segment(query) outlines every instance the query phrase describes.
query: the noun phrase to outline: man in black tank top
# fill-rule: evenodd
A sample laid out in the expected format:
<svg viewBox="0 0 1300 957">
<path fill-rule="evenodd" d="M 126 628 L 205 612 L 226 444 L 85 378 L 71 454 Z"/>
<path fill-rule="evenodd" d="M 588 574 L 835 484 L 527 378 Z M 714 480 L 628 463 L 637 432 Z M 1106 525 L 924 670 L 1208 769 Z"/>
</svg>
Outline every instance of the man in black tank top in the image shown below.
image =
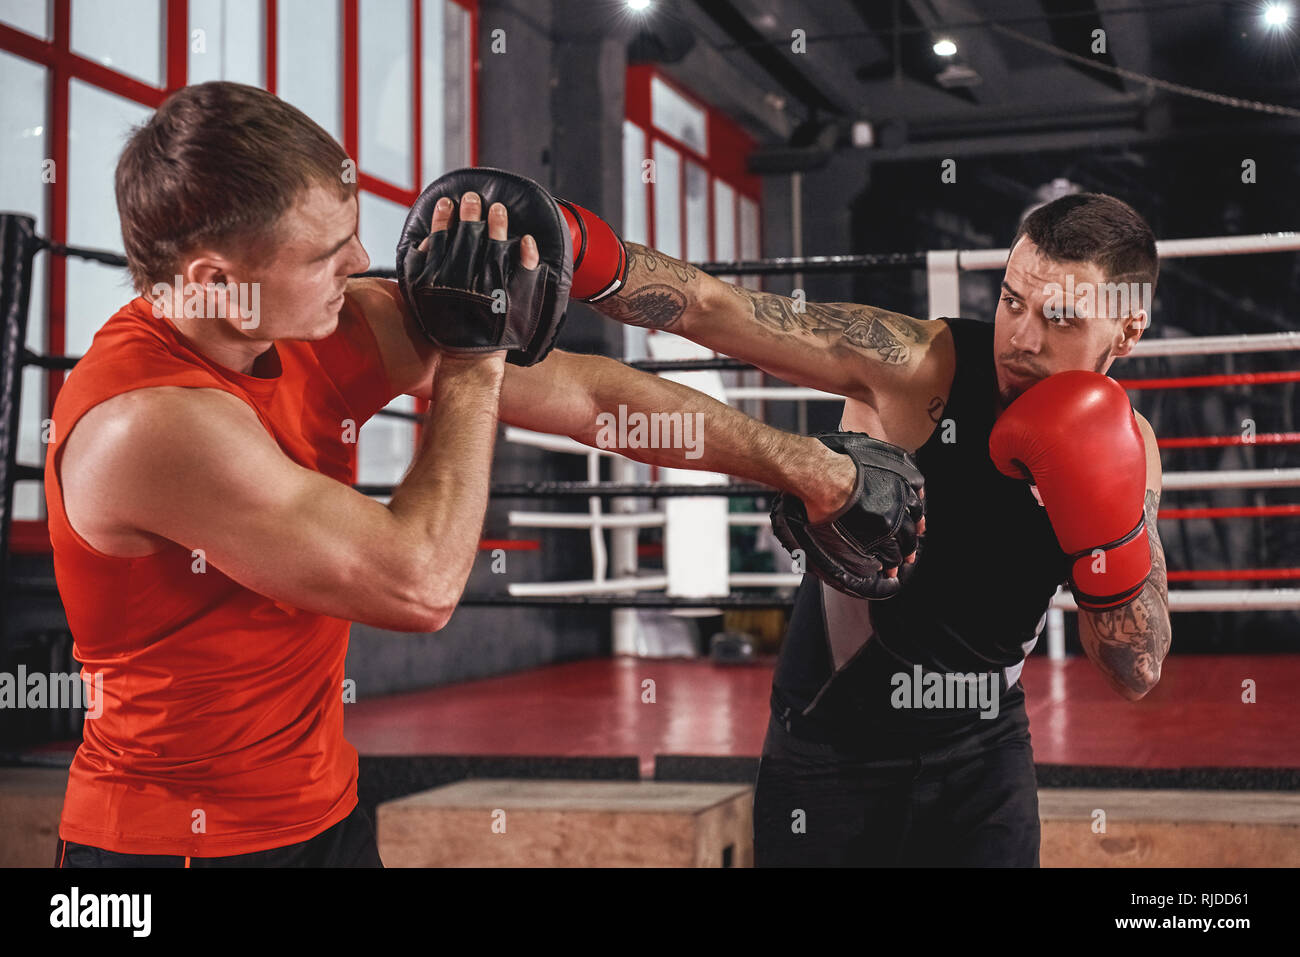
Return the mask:
<svg viewBox="0 0 1300 957">
<path fill-rule="evenodd" d="M 992 357 L 993 325 L 966 319 L 950 319 L 957 369 L 942 420 L 915 456 L 926 479 L 927 527 L 923 558 L 900 595 L 881 603 L 851 598 L 806 575 L 799 591 L 773 682 L 771 723 L 763 757 L 755 806 L 756 860 L 766 865 L 857 863 L 865 865 L 995 863 L 1035 866 L 1039 852 L 1036 783 L 1019 673 L 1046 621 L 1046 607 L 1068 572 L 1068 558 L 1059 547 L 1049 521 L 1023 481 L 1001 475 L 986 453 L 998 395 Z M 896 707 L 917 704 L 918 674 L 976 675 L 963 707 Z"/>
<path fill-rule="evenodd" d="M 1121 697 L 1135 701 L 1156 684 L 1170 641 L 1164 562 L 1156 525 L 1161 470 L 1154 434 L 1104 373 L 1115 358 L 1129 354 L 1145 328 L 1158 265 L 1153 234 L 1135 210 L 1110 196 L 1076 193 L 1031 212 L 1013 241 L 994 324 L 968 319 L 919 320 L 863 305 L 803 303 L 727 285 L 646 248 L 630 243 L 627 287 L 599 309 L 625 322 L 667 329 L 791 381 L 846 396 L 842 430 L 864 432 L 913 452 L 925 480 L 926 534 L 917 566 L 898 595 L 878 602 L 849 597 L 806 575 L 799 589 L 773 682 L 770 720 L 754 798 L 755 860 L 759 866 L 1038 866 L 1039 838 L 1036 784 L 1020 671 L 1042 630 L 1056 588 L 1067 580 L 1078 599 L 1082 648 Z M 1075 403 L 1070 389 L 1082 381 L 1091 392 Z M 1009 412 L 1007 407 L 1041 381 L 1044 385 Z M 1102 293 L 1134 286 L 1136 298 Z"/>
<path fill-rule="evenodd" d="M 890 706 L 892 674 L 920 665 L 924 671 L 995 674 L 999 697 L 1012 692 L 1024 658 L 1045 623 L 1045 607 L 1068 572 L 1068 564 L 1045 513 L 1023 481 L 1002 475 L 987 456 L 988 437 L 994 421 L 997 390 L 991 357 L 993 325 L 965 319 L 948 320 L 956 349 L 956 373 L 942 421 L 915 456 L 926 480 L 927 524 L 924 558 L 901 593 L 887 602 L 866 602 L 820 586 L 819 580 L 808 575 L 800 588 L 774 681 L 773 712 L 821 737 L 843 722 L 856 727 L 902 717 L 902 710 Z M 905 724 L 959 728 L 982 720 L 973 702 L 970 711 L 907 714 Z M 995 588 L 988 577 L 996 568 L 999 582 Z"/>
</svg>

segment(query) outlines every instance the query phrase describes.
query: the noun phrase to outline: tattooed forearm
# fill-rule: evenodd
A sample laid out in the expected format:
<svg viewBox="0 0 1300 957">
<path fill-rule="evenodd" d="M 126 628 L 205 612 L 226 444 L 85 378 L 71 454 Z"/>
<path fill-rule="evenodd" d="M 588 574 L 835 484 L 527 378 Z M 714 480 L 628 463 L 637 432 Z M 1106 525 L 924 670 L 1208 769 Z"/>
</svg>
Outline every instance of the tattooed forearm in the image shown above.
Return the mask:
<svg viewBox="0 0 1300 957">
<path fill-rule="evenodd" d="M 754 291 L 738 286 L 729 286 L 731 292 L 751 304 L 754 317 L 759 323 L 782 333 L 801 332 L 830 343 L 844 343 L 887 364 L 906 364 L 912 356 L 914 346 L 924 343 L 927 339 L 918 320 L 885 310 L 863 305 L 830 303 L 799 303 L 786 297 Z"/>
<path fill-rule="evenodd" d="M 621 291 L 593 305 L 599 312 L 630 325 L 670 331 L 712 349 L 746 361 L 789 382 L 865 401 L 874 401 L 883 395 L 907 395 L 923 403 L 932 391 L 913 397 L 913 391 L 930 385 L 914 385 L 935 337 L 946 327 L 942 322 L 923 321 L 879 308 L 847 303 L 811 303 L 726 283 L 659 252 L 634 243 L 625 243 L 629 264 L 627 281 Z M 933 363 L 928 372 L 939 375 Z"/>
<path fill-rule="evenodd" d="M 625 243 L 628 259 L 628 270 L 629 280 L 643 273 L 646 279 L 657 278 L 664 282 L 669 277 L 679 285 L 683 285 L 696 281 L 701 274 L 694 266 L 672 258 L 656 250 L 634 243 Z"/>
<path fill-rule="evenodd" d="M 1152 566 L 1151 573 L 1141 593 L 1133 600 L 1122 607 L 1101 612 L 1081 612 L 1081 637 L 1095 662 L 1117 686 L 1139 695 L 1143 694 L 1159 680 L 1162 665 L 1171 645 L 1171 630 L 1168 609 L 1166 564 L 1157 526 L 1158 492 L 1147 489 L 1144 509 Z"/>
<path fill-rule="evenodd" d="M 642 285 L 633 291 L 623 290 L 617 295 L 594 305 L 610 317 L 631 325 L 657 329 L 672 329 L 682 317 L 688 305 L 687 297 L 679 290 L 664 284 L 651 283 Z"/>
<path fill-rule="evenodd" d="M 627 282 L 619 293 L 593 305 L 597 309 L 610 317 L 631 325 L 660 329 L 670 329 L 677 325 L 693 301 L 698 301 L 698 288 L 702 274 L 692 266 L 635 243 L 624 243 L 628 258 Z"/>
</svg>

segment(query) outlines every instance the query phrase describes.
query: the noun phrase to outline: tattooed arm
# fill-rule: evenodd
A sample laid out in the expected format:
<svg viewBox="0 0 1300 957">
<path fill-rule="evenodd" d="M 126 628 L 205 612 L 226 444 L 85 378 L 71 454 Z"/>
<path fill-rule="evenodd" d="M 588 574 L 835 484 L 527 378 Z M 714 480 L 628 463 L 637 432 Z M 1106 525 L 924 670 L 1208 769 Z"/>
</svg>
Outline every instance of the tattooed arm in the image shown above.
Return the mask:
<svg viewBox="0 0 1300 957">
<path fill-rule="evenodd" d="M 625 243 L 629 258 L 628 281 L 618 294 L 593 305 L 596 309 L 627 324 L 670 331 L 722 353 L 748 362 L 786 381 L 876 404 L 880 393 L 919 392 L 918 377 L 934 371 L 937 363 L 927 361 L 930 343 L 946 324 L 922 320 L 870 306 L 844 303 L 809 303 L 728 284 L 656 251 L 634 243 Z"/>
<path fill-rule="evenodd" d="M 1080 640 L 1087 655 L 1102 672 L 1118 693 L 1130 700 L 1140 699 L 1159 681 L 1163 662 L 1171 645 L 1171 629 L 1168 607 L 1166 562 L 1158 531 L 1157 516 L 1162 474 L 1154 433 L 1144 418 L 1138 415 L 1138 422 L 1147 444 L 1147 485 L 1144 512 L 1152 563 L 1151 575 L 1140 594 L 1122 607 L 1095 612 L 1080 610 L 1079 615 Z"/>
</svg>

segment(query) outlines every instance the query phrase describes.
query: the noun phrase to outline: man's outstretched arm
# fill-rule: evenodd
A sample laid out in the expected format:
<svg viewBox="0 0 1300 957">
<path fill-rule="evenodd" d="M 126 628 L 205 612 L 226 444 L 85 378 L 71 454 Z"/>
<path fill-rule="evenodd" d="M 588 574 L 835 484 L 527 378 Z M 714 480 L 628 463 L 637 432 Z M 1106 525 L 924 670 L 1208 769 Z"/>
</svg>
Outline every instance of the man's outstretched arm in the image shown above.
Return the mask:
<svg viewBox="0 0 1300 957">
<path fill-rule="evenodd" d="M 628 324 L 670 331 L 722 353 L 748 362 L 784 380 L 874 404 L 875 393 L 907 394 L 919 377 L 936 374 L 928 345 L 946 326 L 870 306 L 847 303 L 816 303 L 748 289 L 720 281 L 688 264 L 638 244 L 625 242 L 629 263 L 626 283 L 618 293 L 591 305 L 601 313 Z"/>
<path fill-rule="evenodd" d="M 800 309 L 787 297 L 752 292 L 717 280 L 690 266 L 635 244 L 627 244 L 631 263 L 624 291 L 591 305 L 617 318 L 631 309 L 655 310 L 646 290 L 658 283 L 674 293 L 663 292 L 664 314 L 684 303 L 673 331 L 726 354 L 749 361 L 788 381 L 874 403 L 877 394 L 912 397 L 926 401 L 937 392 L 921 376 L 928 376 L 931 383 L 943 381 L 942 355 L 928 347 L 935 333 L 947 328 L 943 322 L 926 323 L 887 312 L 880 330 L 895 328 L 895 315 L 902 324 L 896 337 L 902 343 L 870 360 L 858 348 L 835 342 L 827 325 L 838 310 L 862 311 L 861 323 L 868 313 L 882 313 L 869 307 L 834 304 L 808 304 Z M 349 281 L 349 294 L 357 300 L 377 339 L 393 394 L 430 398 L 439 355 L 413 321 L 395 282 L 381 279 L 356 279 Z M 520 370 L 512 365 L 506 387 Z"/>
<path fill-rule="evenodd" d="M 848 456 L 836 453 L 818 440 L 772 428 L 692 388 L 629 367 L 611 358 L 554 351 L 541 363 L 528 367 L 508 366 L 501 391 L 500 420 L 535 431 L 566 435 L 591 447 L 602 447 L 602 413 L 618 419 L 620 405 L 626 415 L 690 417 L 690 442 L 674 447 L 610 447 L 614 451 L 636 460 L 665 467 L 715 471 L 748 479 L 794 494 L 805 502 L 811 520 L 817 521 L 844 506 L 854 485 L 856 470 Z"/>
</svg>

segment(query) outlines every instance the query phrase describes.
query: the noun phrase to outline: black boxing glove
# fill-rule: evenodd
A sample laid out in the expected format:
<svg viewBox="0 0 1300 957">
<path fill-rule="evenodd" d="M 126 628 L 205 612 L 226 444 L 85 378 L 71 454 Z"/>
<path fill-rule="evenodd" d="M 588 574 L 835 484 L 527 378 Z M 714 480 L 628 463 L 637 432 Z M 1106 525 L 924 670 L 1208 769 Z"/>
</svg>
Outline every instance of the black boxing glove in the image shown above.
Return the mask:
<svg viewBox="0 0 1300 957">
<path fill-rule="evenodd" d="M 850 596 L 867 599 L 883 599 L 896 595 L 917 567 L 902 560 L 921 547 L 917 527 L 924 515 L 924 501 L 920 496 L 925 480 L 910 455 L 898 447 L 857 432 L 833 432 L 814 436 L 835 451 L 849 455 L 858 467 L 857 483 L 848 503 L 836 514 L 822 523 L 810 524 L 803 501 L 783 492 L 775 497 L 771 511 L 772 527 L 780 543 L 793 554 L 801 549 L 808 569 L 825 583 Z M 890 578 L 885 572 L 897 566 L 897 578 Z"/>
<path fill-rule="evenodd" d="M 518 174 L 489 168 L 467 168 L 446 174 L 429 185 L 414 202 L 399 239 L 396 256 L 399 286 L 418 324 L 431 341 L 450 354 L 471 354 L 507 350 L 507 362 L 525 366 L 541 361 L 554 345 L 564 321 L 572 278 L 572 251 L 569 226 L 559 206 L 539 184 Z M 489 208 L 498 201 L 507 209 L 508 235 L 505 241 L 490 239 L 486 218 Z M 482 198 L 483 221 L 460 222 L 458 214 L 461 195 L 472 190 Z M 434 206 L 444 195 L 455 203 L 449 228 L 430 235 Z M 535 237 L 540 261 L 536 270 L 524 269 L 520 256 L 520 242 L 525 234 Z M 425 252 L 417 248 L 427 236 L 430 244 Z"/>
</svg>

